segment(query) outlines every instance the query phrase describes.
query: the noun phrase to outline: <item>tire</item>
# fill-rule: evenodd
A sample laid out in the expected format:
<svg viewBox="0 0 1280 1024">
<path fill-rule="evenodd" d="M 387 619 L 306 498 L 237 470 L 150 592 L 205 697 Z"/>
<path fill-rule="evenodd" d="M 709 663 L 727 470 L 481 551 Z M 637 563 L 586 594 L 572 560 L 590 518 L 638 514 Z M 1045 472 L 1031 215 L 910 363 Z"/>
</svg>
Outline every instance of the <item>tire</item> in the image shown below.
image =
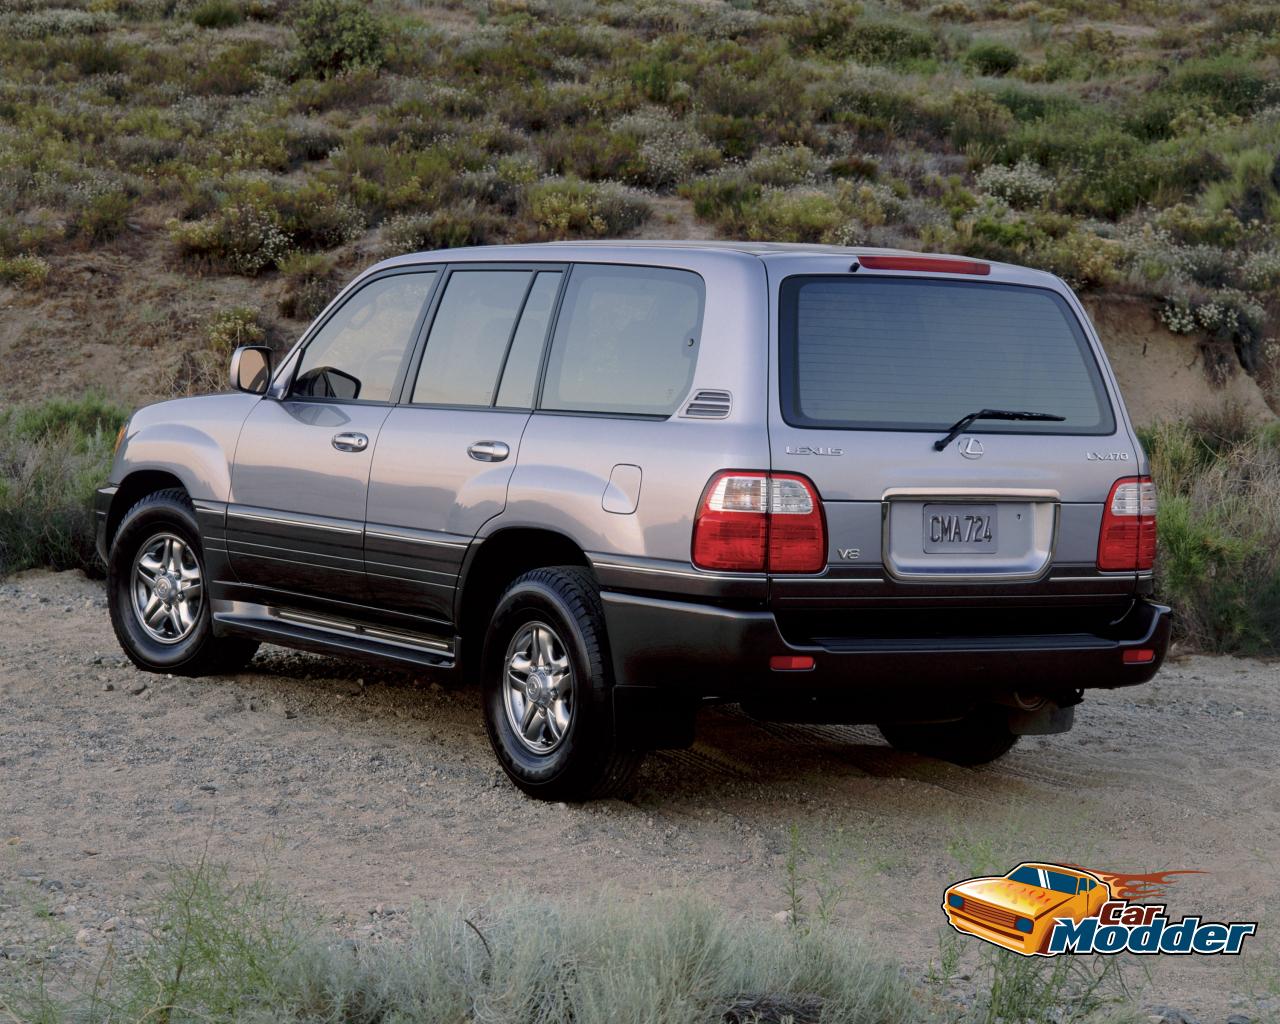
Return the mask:
<svg viewBox="0 0 1280 1024">
<path fill-rule="evenodd" d="M 503 593 L 489 625 L 482 661 L 482 688 L 486 730 L 496 755 L 509 779 L 527 795 L 543 800 L 578 801 L 615 795 L 627 791 L 643 754 L 619 747 L 616 739 L 612 703 L 612 682 L 607 653 L 603 609 L 595 583 L 588 571 L 571 565 L 533 570 L 517 578 Z"/>
<path fill-rule="evenodd" d="M 207 576 L 195 512 L 185 491 L 168 488 L 143 497 L 126 514 L 114 536 L 108 558 L 107 590 L 111 622 L 122 649 L 138 668 L 146 671 L 188 675 L 231 673 L 247 665 L 259 646 L 256 640 L 213 636 Z M 142 596 L 149 593 L 157 602 L 155 618 L 159 625 L 147 626 L 142 619 Z M 166 599 L 155 598 L 162 588 Z M 171 595 L 180 590 L 180 599 Z"/>
<path fill-rule="evenodd" d="M 883 723 L 878 725 L 879 732 L 895 749 L 924 755 L 966 766 L 986 764 L 1001 757 L 1015 745 L 1020 737 L 1009 729 L 1007 709 L 996 707 L 978 708 L 961 720 L 938 723 Z"/>
</svg>

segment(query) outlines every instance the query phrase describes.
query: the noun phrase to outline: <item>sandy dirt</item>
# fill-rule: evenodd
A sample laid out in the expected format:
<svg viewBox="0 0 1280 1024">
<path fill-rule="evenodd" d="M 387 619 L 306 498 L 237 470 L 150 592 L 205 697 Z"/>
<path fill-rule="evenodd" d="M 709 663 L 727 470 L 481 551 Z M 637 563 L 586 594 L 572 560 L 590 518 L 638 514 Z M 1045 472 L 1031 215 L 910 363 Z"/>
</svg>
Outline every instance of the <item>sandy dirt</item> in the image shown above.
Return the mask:
<svg viewBox="0 0 1280 1024">
<path fill-rule="evenodd" d="M 480 899 L 515 888 L 555 896 L 606 892 L 637 901 L 673 889 L 702 894 L 743 918 L 768 920 L 784 909 L 785 862 L 793 825 L 807 851 L 801 873 L 844 890 L 836 914 L 922 973 L 940 956 L 943 888 L 966 876 L 1006 870 L 1022 859 L 1048 859 L 1126 873 L 1198 868 L 1167 887 L 1170 913 L 1262 922 L 1241 957 L 1149 960 L 1126 971 L 1147 1004 L 1171 1004 L 1220 1022 L 1233 1012 L 1264 1020 L 1280 1012 L 1280 773 L 1280 665 L 1232 658 L 1177 658 L 1149 686 L 1090 696 L 1069 735 L 1026 740 L 995 766 L 971 770 L 892 752 L 871 728 L 761 725 L 726 707 L 704 711 L 694 749 L 650 756 L 634 799 L 581 806 L 543 805 L 522 797 L 498 771 L 482 730 L 476 688 L 443 689 L 406 676 L 266 647 L 247 672 L 233 677 L 186 680 L 140 673 L 125 661 L 110 631 L 102 586 L 76 573 L 31 573 L 0 585 L 0 965 L 92 956 L 136 926 L 172 864 L 191 864 L 205 853 L 240 877 L 275 877 L 353 937 L 390 933 L 413 901 Z M 966 962 L 977 962 L 982 943 L 963 940 Z"/>
</svg>

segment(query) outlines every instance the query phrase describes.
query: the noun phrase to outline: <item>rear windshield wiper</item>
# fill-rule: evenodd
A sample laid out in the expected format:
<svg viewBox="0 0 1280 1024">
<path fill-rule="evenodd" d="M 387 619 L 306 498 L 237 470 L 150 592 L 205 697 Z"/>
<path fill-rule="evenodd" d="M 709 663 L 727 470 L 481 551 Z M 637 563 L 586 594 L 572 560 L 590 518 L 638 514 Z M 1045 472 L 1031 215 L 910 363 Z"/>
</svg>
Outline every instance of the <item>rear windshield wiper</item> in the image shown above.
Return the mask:
<svg viewBox="0 0 1280 1024">
<path fill-rule="evenodd" d="M 934 442 L 933 448 L 937 451 L 942 451 L 962 432 L 977 420 L 1035 421 L 1065 421 L 1065 416 L 1036 412 L 983 409 L 963 417 L 951 426 L 944 437 Z"/>
</svg>

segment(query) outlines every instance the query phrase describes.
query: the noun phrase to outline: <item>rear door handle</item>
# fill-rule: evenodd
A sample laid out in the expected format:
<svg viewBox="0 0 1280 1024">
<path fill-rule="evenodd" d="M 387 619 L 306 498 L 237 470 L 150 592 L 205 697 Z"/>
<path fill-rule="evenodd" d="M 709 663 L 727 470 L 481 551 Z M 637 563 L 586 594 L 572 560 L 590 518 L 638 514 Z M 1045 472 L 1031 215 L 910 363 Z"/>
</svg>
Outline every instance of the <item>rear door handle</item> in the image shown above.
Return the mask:
<svg viewBox="0 0 1280 1024">
<path fill-rule="evenodd" d="M 332 446 L 339 451 L 356 452 L 364 451 L 368 446 L 368 438 L 365 434 L 351 432 L 349 433 L 340 433 L 333 436 L 332 441 Z"/>
<path fill-rule="evenodd" d="M 467 451 L 470 457 L 478 461 L 489 462 L 499 462 L 505 460 L 510 455 L 510 449 L 507 444 L 499 441 L 478 441 L 469 446 Z"/>
</svg>

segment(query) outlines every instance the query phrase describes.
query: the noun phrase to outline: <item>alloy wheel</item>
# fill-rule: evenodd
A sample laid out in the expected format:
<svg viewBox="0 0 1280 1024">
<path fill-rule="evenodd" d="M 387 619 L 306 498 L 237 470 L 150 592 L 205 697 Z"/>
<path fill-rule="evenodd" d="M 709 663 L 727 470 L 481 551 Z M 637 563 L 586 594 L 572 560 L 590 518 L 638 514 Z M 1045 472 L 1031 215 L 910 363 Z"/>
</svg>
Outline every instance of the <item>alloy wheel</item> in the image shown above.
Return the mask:
<svg viewBox="0 0 1280 1024">
<path fill-rule="evenodd" d="M 203 602 L 203 583 L 201 566 L 191 545 L 173 533 L 165 532 L 153 536 L 141 545 L 134 560 L 131 584 L 134 612 L 138 622 L 150 638 L 165 644 L 175 644 L 187 638 L 196 628 Z"/>
<path fill-rule="evenodd" d="M 571 726 L 573 714 L 573 672 L 566 646 L 554 629 L 542 621 L 523 624 L 510 642 L 504 662 L 504 703 L 508 720 L 518 740 L 530 752 L 540 755 L 549 754 L 559 746 Z"/>
</svg>

